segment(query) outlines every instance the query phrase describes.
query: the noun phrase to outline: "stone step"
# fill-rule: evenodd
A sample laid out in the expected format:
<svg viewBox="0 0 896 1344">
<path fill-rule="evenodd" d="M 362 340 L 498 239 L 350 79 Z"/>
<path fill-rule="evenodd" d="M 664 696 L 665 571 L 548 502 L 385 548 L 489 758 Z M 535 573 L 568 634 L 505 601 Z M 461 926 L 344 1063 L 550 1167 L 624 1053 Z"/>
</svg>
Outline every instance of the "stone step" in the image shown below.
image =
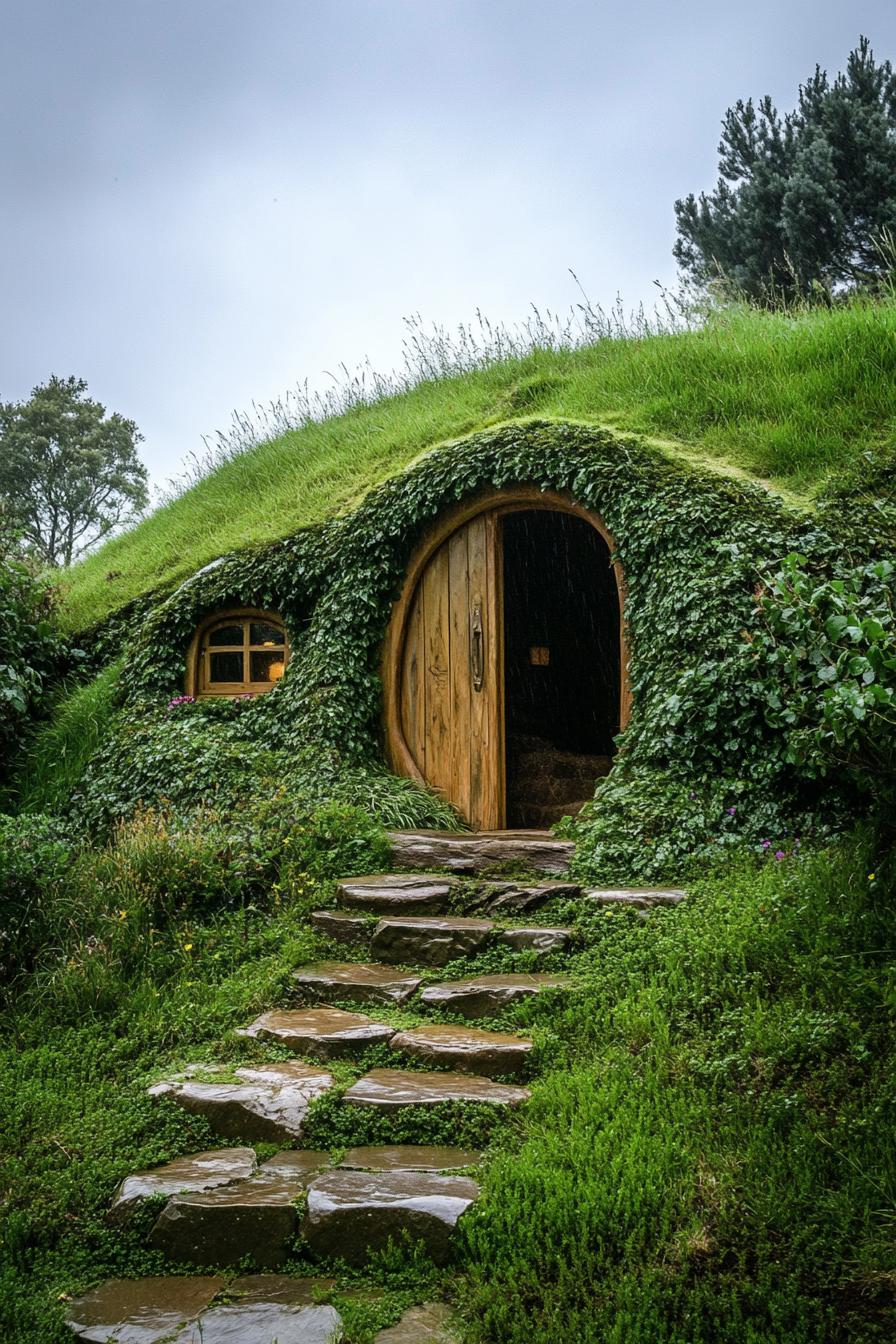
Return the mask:
<svg viewBox="0 0 896 1344">
<path fill-rule="evenodd" d="M 535 974 L 503 974 L 485 975 L 457 981 L 428 985 L 421 995 L 422 1002 L 430 1007 L 442 1009 L 472 1019 L 493 1017 L 501 1013 L 507 1006 L 524 1000 L 546 989 L 567 987 L 571 981 L 565 975 Z"/>
<path fill-rule="evenodd" d="M 276 1269 L 283 1264 L 295 1239 L 299 1224 L 295 1201 L 304 1191 L 310 1178 L 298 1172 L 266 1175 L 263 1170 L 253 1177 L 203 1193 L 187 1192 L 173 1196 L 164 1207 L 149 1235 L 148 1244 L 173 1260 L 204 1266 L 231 1265 L 247 1259 L 258 1269 Z"/>
<path fill-rule="evenodd" d="M 532 1041 L 520 1036 L 455 1025 L 429 1024 L 397 1033 L 392 1039 L 392 1048 L 407 1057 L 428 1064 L 442 1064 L 491 1078 L 498 1076 L 519 1077 L 523 1074 L 532 1048 Z"/>
<path fill-rule="evenodd" d="M 153 1168 L 138 1171 L 125 1178 L 116 1190 L 108 1217 L 111 1222 L 123 1222 L 137 1206 L 149 1198 L 188 1191 L 200 1193 L 244 1179 L 254 1174 L 257 1168 L 256 1154 L 252 1148 L 240 1147 L 213 1150 L 179 1158 Z"/>
<path fill-rule="evenodd" d="M 241 1276 L 226 1287 L 226 1299 L 216 1306 L 215 1298 L 225 1295 L 225 1279 L 215 1276 L 172 1277 L 156 1276 L 133 1280 L 109 1280 L 69 1305 L 67 1324 L 79 1340 L 123 1344 L 227 1344 L 311 1344 L 337 1344 L 343 1335 L 341 1318 L 334 1307 L 315 1305 L 316 1299 L 334 1287 L 332 1279 L 303 1279 L 274 1274 Z"/>
<path fill-rule="evenodd" d="M 486 907 L 488 914 L 496 916 L 533 911 L 555 898 L 574 899 L 581 895 L 581 888 L 577 883 L 556 879 L 522 885 L 511 883 L 495 884 L 492 894 L 486 898 Z"/>
<path fill-rule="evenodd" d="M 471 1101 L 511 1107 L 521 1104 L 530 1098 L 528 1089 L 514 1085 L 497 1083 L 487 1078 L 459 1072 L 421 1072 L 397 1069 L 380 1068 L 371 1071 L 355 1082 L 344 1094 L 343 1101 L 348 1104 L 372 1107 L 388 1111 L 416 1105 L 431 1106 L 460 1101 Z"/>
<path fill-rule="evenodd" d="M 450 876 L 415 874 L 386 874 L 382 875 L 340 880 L 336 887 L 337 902 L 340 906 L 368 911 L 374 914 L 438 914 L 444 911 L 449 901 L 461 886 L 460 879 Z"/>
<path fill-rule="evenodd" d="M 373 1344 L 459 1344 L 459 1337 L 451 1328 L 452 1311 L 446 1303 L 425 1303 L 407 1309 L 396 1324 L 381 1331 L 374 1338 Z"/>
<path fill-rule="evenodd" d="M 330 910 L 321 910 L 310 913 L 311 926 L 320 934 L 335 941 L 350 944 L 364 944 L 369 938 L 371 926 L 371 919 L 364 915 L 353 915 L 345 912 Z"/>
<path fill-rule="evenodd" d="M 256 1141 L 285 1142 L 300 1137 L 305 1116 L 312 1101 L 326 1092 L 333 1084 L 333 1077 L 319 1068 L 296 1061 L 238 1068 L 233 1071 L 234 1080 L 210 1081 L 200 1080 L 196 1074 L 221 1074 L 226 1072 L 220 1065 L 204 1069 L 194 1065 L 180 1074 L 157 1083 L 149 1089 L 149 1096 L 168 1097 L 187 1110 L 205 1117 L 215 1132 L 225 1137 Z"/>
<path fill-rule="evenodd" d="M 293 973 L 293 978 L 304 997 L 330 1002 L 346 1001 L 381 1004 L 403 1004 L 415 994 L 421 983 L 421 977 L 407 973 L 401 974 L 391 966 L 369 963 L 322 962 L 303 967 Z"/>
<path fill-rule="evenodd" d="M 419 962 L 433 966 L 443 966 L 456 959 L 474 954 L 484 946 L 494 928 L 493 922 L 486 919 L 460 917 L 452 918 L 423 917 L 383 918 L 375 926 L 370 945 L 372 954 L 383 962 L 396 963 Z"/>
<path fill-rule="evenodd" d="M 498 935 L 499 940 L 516 952 L 531 951 L 541 954 L 560 952 L 567 949 L 573 936 L 573 929 L 566 927 L 529 926 L 508 928 L 500 931 Z"/>
<path fill-rule="evenodd" d="M 454 1169 L 478 1166 L 482 1155 L 476 1151 L 447 1147 L 416 1145 L 358 1146 L 348 1150 L 338 1166 L 345 1169 L 380 1171 L 405 1170 L 448 1171 Z"/>
<path fill-rule="evenodd" d="M 395 1028 L 375 1021 L 363 1014 L 350 1012 L 335 1007 L 319 1007 L 293 1010 L 274 1010 L 261 1015 L 247 1028 L 236 1033 L 245 1038 L 275 1039 L 295 1053 L 308 1053 L 325 1058 L 355 1056 L 369 1046 L 387 1043 L 395 1033 Z"/>
<path fill-rule="evenodd" d="M 620 905 L 645 910 L 659 905 L 674 906 L 686 899 L 686 892 L 679 888 L 583 888 L 583 899 L 594 904 L 611 907 Z"/>
<path fill-rule="evenodd" d="M 312 1183 L 307 1191 L 307 1213 L 303 1228 L 303 1237 L 315 1255 L 345 1260 L 352 1265 L 364 1265 L 372 1254 L 384 1250 L 390 1241 L 400 1244 L 406 1236 L 423 1243 L 430 1257 L 438 1264 L 449 1259 L 452 1234 L 458 1221 L 479 1195 L 479 1187 L 468 1177 L 421 1171 L 358 1171 L 340 1170 L 327 1173 Z"/>
<path fill-rule="evenodd" d="M 394 859 L 401 866 L 412 869 L 446 868 L 456 872 L 485 872 L 498 866 L 510 864 L 521 864 L 538 871 L 559 874 L 565 872 L 576 848 L 573 843 L 555 839 L 547 831 L 499 831 L 470 833 L 432 830 L 416 831 L 392 831 L 388 833 Z"/>
</svg>

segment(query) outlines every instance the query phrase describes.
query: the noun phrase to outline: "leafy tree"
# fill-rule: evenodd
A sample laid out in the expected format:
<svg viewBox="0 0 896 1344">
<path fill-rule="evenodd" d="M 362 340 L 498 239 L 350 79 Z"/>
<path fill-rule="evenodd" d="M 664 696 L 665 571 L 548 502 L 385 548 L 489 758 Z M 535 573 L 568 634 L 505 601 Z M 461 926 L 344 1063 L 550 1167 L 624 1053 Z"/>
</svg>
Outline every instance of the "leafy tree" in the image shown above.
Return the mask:
<svg viewBox="0 0 896 1344">
<path fill-rule="evenodd" d="M 0 404 L 0 493 L 27 546 L 50 566 L 66 565 L 144 506 L 148 499 L 146 470 L 137 454 L 136 445 L 142 438 L 133 422 L 116 413 L 108 415 L 100 403 L 87 398 L 85 380 L 52 376 L 46 384 L 35 388 L 28 402 Z"/>
<path fill-rule="evenodd" d="M 15 762 L 15 756 L 32 718 L 47 710 L 52 685 L 59 674 L 68 650 L 52 621 L 53 595 L 47 584 L 39 579 L 15 548 L 15 539 L 0 510 L 0 785 Z"/>
<path fill-rule="evenodd" d="M 689 277 L 701 284 L 722 278 L 752 299 L 781 301 L 808 294 L 820 286 L 827 291 L 872 285 L 891 270 L 896 217 L 896 75 L 889 60 L 878 65 L 866 37 L 849 56 L 846 72 L 832 82 L 820 67 L 800 89 L 797 109 L 781 117 L 770 98 L 740 100 L 725 113 L 719 152 L 719 180 L 714 192 L 675 202 L 678 237 L 673 253 Z"/>
</svg>

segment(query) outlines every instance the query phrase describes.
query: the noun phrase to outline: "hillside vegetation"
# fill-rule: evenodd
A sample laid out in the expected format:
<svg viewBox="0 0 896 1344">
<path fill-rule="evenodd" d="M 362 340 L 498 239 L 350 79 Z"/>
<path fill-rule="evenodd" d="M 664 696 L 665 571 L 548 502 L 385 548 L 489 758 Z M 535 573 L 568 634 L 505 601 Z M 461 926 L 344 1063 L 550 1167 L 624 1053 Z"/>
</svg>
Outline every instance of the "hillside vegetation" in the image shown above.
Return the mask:
<svg viewBox="0 0 896 1344">
<path fill-rule="evenodd" d="M 279 538 L 306 525 L 349 511 L 365 493 L 438 443 L 489 425 L 533 415 L 588 421 L 650 437 L 660 451 L 757 480 L 806 506 L 829 473 L 850 464 L 862 450 L 891 440 L 896 422 L 896 300 L 785 314 L 734 308 L 712 315 L 699 330 L 603 339 L 573 348 L 539 348 L 450 377 L 426 378 L 406 392 L 357 406 L 341 415 L 314 422 L 229 457 L 186 492 L 67 572 L 63 580 L 63 621 L 70 630 L 83 630 L 147 591 L 171 587 L 226 551 Z"/>
</svg>

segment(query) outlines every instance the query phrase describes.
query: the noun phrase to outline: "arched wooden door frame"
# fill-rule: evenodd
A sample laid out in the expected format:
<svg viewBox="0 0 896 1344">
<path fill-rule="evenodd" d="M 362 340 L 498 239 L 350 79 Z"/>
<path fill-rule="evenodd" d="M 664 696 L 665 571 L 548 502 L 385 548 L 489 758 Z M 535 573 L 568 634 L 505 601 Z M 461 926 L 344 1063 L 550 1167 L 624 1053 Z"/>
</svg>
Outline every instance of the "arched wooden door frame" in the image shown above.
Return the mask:
<svg viewBox="0 0 896 1344">
<path fill-rule="evenodd" d="M 384 725 L 387 756 L 392 769 L 397 773 L 427 783 L 405 739 L 401 713 L 402 673 L 409 617 L 419 583 L 432 557 L 452 535 L 474 519 L 486 513 L 501 517 L 516 512 L 535 510 L 567 513 L 583 519 L 600 534 L 610 551 L 618 595 L 620 652 L 620 694 L 619 713 L 620 731 L 628 725 L 631 708 L 631 696 L 628 678 L 629 654 L 625 623 L 625 574 L 616 552 L 615 539 L 599 515 L 580 504 L 567 492 L 544 490 L 532 485 L 522 485 L 479 494 L 461 503 L 439 517 L 412 554 L 399 597 L 394 604 L 383 648 L 382 677 L 384 692 Z M 502 740 L 500 813 L 504 817 L 503 774 L 504 744 Z M 500 716 L 503 731 L 503 700 Z M 499 633 L 503 643 L 503 625 Z M 499 655 L 503 665 L 503 647 Z"/>
</svg>

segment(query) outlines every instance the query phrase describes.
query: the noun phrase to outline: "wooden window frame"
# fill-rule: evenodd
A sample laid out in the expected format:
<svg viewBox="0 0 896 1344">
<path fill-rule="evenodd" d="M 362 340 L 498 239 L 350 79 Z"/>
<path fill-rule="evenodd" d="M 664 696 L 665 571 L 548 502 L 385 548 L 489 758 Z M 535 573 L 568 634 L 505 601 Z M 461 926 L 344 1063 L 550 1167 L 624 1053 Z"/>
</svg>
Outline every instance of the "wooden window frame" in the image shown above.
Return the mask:
<svg viewBox="0 0 896 1344">
<path fill-rule="evenodd" d="M 290 660 L 291 650 L 288 632 L 283 619 L 273 612 L 255 608 L 244 607 L 217 612 L 207 618 L 198 626 L 188 648 L 185 687 L 186 694 L 198 698 L 237 698 L 269 693 L 280 682 L 254 682 L 247 680 L 237 683 L 210 683 L 207 673 L 209 650 L 206 644 L 207 637 L 216 626 L 230 622 L 243 625 L 243 639 L 241 645 L 216 646 L 214 653 L 242 652 L 244 673 L 251 668 L 251 652 L 265 652 L 265 646 L 250 644 L 250 623 L 264 621 L 283 630 L 284 671 Z"/>
</svg>

